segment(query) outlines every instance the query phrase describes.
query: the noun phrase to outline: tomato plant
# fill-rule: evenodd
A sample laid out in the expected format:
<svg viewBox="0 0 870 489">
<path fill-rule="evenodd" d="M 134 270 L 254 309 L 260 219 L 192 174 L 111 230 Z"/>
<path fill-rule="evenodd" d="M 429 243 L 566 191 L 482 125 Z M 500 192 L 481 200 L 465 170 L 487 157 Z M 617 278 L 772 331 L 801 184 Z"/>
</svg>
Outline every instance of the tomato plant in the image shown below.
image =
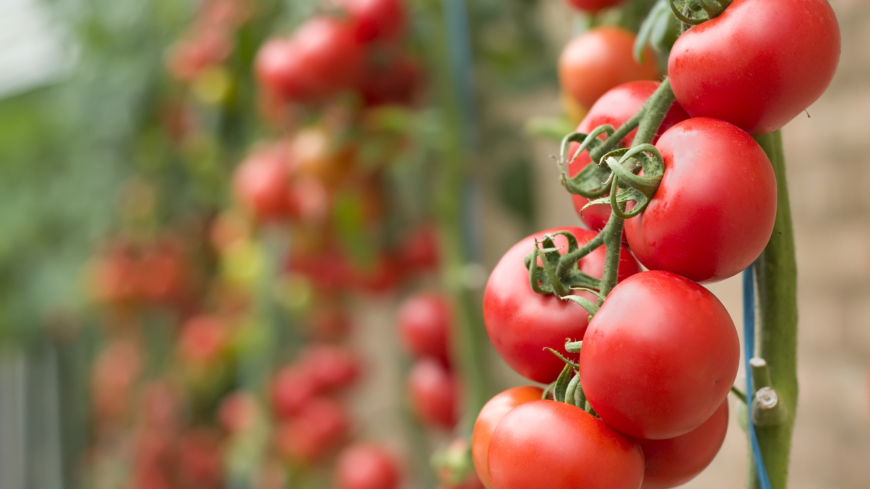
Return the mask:
<svg viewBox="0 0 870 489">
<path fill-rule="evenodd" d="M 609 90 L 595 102 L 577 128 L 577 132 L 588 134 L 599 126 L 608 125 L 618 128 L 630 120 L 643 106 L 660 84 L 650 80 L 643 80 L 623 84 Z M 593 205 L 580 212 L 590 200 L 578 194 L 572 194 L 574 208 L 585 224 L 592 230 L 602 230 L 610 216 L 610 206 L 606 204 Z M 569 152 L 572 162 L 568 167 L 568 174 L 571 178 L 576 175 L 592 161 L 587 150 L 576 156 L 579 144 L 573 143 Z M 654 143 L 661 134 L 677 123 L 690 117 L 676 102 L 667 113 L 654 139 Z M 630 147 L 638 130 L 634 128 L 622 141 L 622 146 Z"/>
<path fill-rule="evenodd" d="M 583 337 L 588 321 L 588 313 L 582 308 L 553 296 L 547 296 L 535 293 L 529 284 L 529 272 L 524 263 L 524 257 L 533 251 L 535 240 L 559 231 L 568 231 L 574 234 L 580 244 L 588 242 L 596 234 L 588 230 L 568 227 L 547 230 L 525 238 L 511 248 L 498 263 L 489 278 L 484 293 L 483 313 L 485 326 L 491 342 L 501 357 L 518 373 L 536 382 L 549 383 L 556 379 L 563 367 L 562 361 L 544 348 L 553 348 L 565 355 L 564 346 L 566 337 L 579 340 Z M 598 248 L 578 262 L 579 269 L 593 277 L 601 277 L 604 268 L 605 248 Z M 623 247 L 620 252 L 619 276 L 623 279 L 639 271 L 639 267 L 627 248 Z M 555 241 L 558 246 L 566 246 L 567 240 L 562 236 L 557 236 Z M 594 301 L 595 297 L 585 291 L 576 293 Z"/>
<path fill-rule="evenodd" d="M 408 387 L 411 399 L 411 404 L 418 418 L 424 423 L 431 426 L 448 430 L 454 427 L 458 419 L 459 414 L 458 409 L 459 390 L 456 379 L 450 371 L 439 362 L 431 359 L 423 359 L 416 362 L 411 371 L 408 378 Z"/>
<path fill-rule="evenodd" d="M 720 16 L 691 29 L 678 38 L 669 56 L 668 69 L 674 93 L 686 111 L 694 117 L 712 117 L 732 123 L 752 134 L 767 134 L 782 127 L 820 97 L 832 80 L 840 55 L 840 31 L 834 12 L 827 0 L 735 0 Z"/>
<path fill-rule="evenodd" d="M 638 438 L 657 439 L 674 438 L 697 428 L 712 415 L 726 397 L 736 376 L 740 355 L 737 333 L 728 312 L 714 295 L 696 283 L 669 272 L 653 271 L 636 274 L 615 287 L 591 322 L 584 338 L 579 361 L 580 380 L 587 399 L 603 421 L 619 431 Z"/>
<path fill-rule="evenodd" d="M 533 487 L 546 487 L 552 489 L 638 489 L 643 479 L 644 464 L 642 451 L 637 444 L 582 409 L 560 402 L 537 400 L 520 405 L 504 416 L 492 434 L 488 460 L 490 480 L 494 489 L 527 489 Z"/>
<path fill-rule="evenodd" d="M 379 446 L 370 444 L 355 444 L 343 450 L 339 457 L 335 471 L 336 485 L 339 489 L 398 489 L 400 482 L 400 470 L 399 465 L 394 456 L 385 449 Z"/>
<path fill-rule="evenodd" d="M 625 230 L 629 245 L 640 262 L 649 269 L 670 271 L 695 281 L 715 282 L 737 274 L 753 262 L 768 243 L 776 215 L 776 180 L 768 158 L 760 146 L 746 133 L 732 124 L 710 118 L 694 118 L 678 124 L 666 132 L 656 145 L 664 159 L 664 177 L 646 209 L 638 216 L 626 221 Z"/>
<path fill-rule="evenodd" d="M 476 471 L 481 482 L 487 487 L 491 487 L 488 465 L 488 454 L 492 435 L 498 424 L 505 415 L 518 406 L 533 401 L 542 399 L 543 391 L 540 387 L 524 386 L 509 389 L 493 397 L 481 410 L 475 422 L 472 441 L 472 454 Z"/>
<path fill-rule="evenodd" d="M 656 440 L 635 439 L 643 450 L 645 461 L 645 471 L 642 489 L 667 489 L 683 485 L 695 477 L 711 463 L 722 446 L 727 431 L 729 410 L 727 398 L 709 419 L 692 431 L 672 439 Z"/>
<path fill-rule="evenodd" d="M 637 63 L 632 56 L 632 52 L 635 36 L 631 32 L 615 27 L 598 27 L 576 37 L 562 51 L 559 61 L 559 76 L 562 88 L 582 106 L 587 109 L 602 95 L 610 89 L 623 83 L 638 80 L 652 80 L 659 76 L 655 61 L 655 55 L 649 50 L 645 51 L 643 64 Z"/>
</svg>

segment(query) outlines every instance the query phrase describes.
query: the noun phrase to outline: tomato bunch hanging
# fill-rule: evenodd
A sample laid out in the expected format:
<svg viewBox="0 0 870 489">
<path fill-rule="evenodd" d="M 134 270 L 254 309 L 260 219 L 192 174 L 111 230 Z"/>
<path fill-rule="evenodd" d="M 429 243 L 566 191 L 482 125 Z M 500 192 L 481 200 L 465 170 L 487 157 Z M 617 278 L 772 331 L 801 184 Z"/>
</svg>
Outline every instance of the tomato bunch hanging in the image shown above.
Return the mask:
<svg viewBox="0 0 870 489">
<path fill-rule="evenodd" d="M 734 323 L 720 301 L 699 283 L 720 281 L 738 274 L 760 256 L 771 236 L 777 211 L 777 181 L 767 155 L 753 137 L 777 130 L 816 100 L 830 83 L 839 57 L 839 27 L 827 0 L 678 2 L 670 1 L 674 16 L 686 25 L 669 53 L 667 79 L 658 83 L 654 55 L 644 47 L 655 27 L 645 27 L 639 44 L 629 32 L 598 26 L 572 40 L 559 59 L 562 89 L 587 112 L 576 131 L 561 141 L 561 182 L 572 195 L 578 215 L 592 231 L 569 227 L 547 230 L 525 238 L 507 252 L 493 271 L 485 291 L 483 310 L 488 336 L 502 359 L 518 373 L 547 387 L 517 387 L 495 396 L 480 412 L 475 426 L 472 451 L 477 472 L 485 486 L 494 489 L 547 488 L 655 489 L 676 487 L 695 477 L 713 460 L 724 439 L 728 422 L 728 395 L 736 376 L 741 353 Z M 593 14 L 614 2 L 568 2 Z M 671 21 L 656 12 L 652 22 Z M 668 56 L 658 43 L 656 52 Z"/>
</svg>

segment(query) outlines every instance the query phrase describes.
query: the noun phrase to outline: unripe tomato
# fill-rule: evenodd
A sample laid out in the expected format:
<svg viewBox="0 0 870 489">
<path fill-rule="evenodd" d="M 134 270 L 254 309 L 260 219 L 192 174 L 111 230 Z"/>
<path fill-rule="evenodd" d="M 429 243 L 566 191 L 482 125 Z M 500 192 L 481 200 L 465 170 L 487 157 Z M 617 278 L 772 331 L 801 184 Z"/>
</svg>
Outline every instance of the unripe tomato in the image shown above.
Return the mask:
<svg viewBox="0 0 870 489">
<path fill-rule="evenodd" d="M 634 275 L 615 287 L 591 322 L 584 338 L 579 361 L 580 380 L 588 401 L 604 422 L 621 432 L 637 438 L 664 439 L 680 436 L 696 428 L 710 418 L 726 397 L 736 376 L 740 355 L 737 333 L 728 312 L 715 296 L 700 285 L 670 272 L 652 271 Z"/>
<path fill-rule="evenodd" d="M 603 422 L 579 408 L 561 402 L 538 400 L 523 404 L 505 415 L 493 433 L 489 453 L 489 473 L 493 489 L 523 489 L 536 488 L 559 489 L 636 489 L 641 486 L 644 470 L 643 455 L 638 445 Z"/>
<path fill-rule="evenodd" d="M 255 151 L 239 164 L 235 171 L 233 178 L 234 193 L 239 203 L 259 221 L 268 221 L 282 219 L 289 215 L 290 209 L 289 170 L 285 153 L 280 146 L 272 146 Z"/>
<path fill-rule="evenodd" d="M 405 10 L 402 0 L 336 0 L 336 3 L 347 11 L 356 41 L 362 43 L 369 43 L 373 41 L 396 41 L 403 35 L 407 24 Z"/>
<path fill-rule="evenodd" d="M 720 16 L 692 28 L 679 37 L 670 53 L 668 68 L 672 87 L 677 99 L 692 117 L 709 117 L 727 121 L 754 135 L 770 133 L 782 127 L 820 97 L 832 80 L 839 60 L 841 45 L 839 28 L 835 14 L 827 0 L 735 0 Z"/>
<path fill-rule="evenodd" d="M 634 439 L 643 450 L 645 461 L 645 471 L 642 489 L 668 489 L 683 485 L 701 473 L 713 460 L 724 442 L 728 424 L 728 403 L 727 398 L 711 417 L 700 426 L 690 432 L 672 439 L 656 440 Z"/>
<path fill-rule="evenodd" d="M 601 10 L 619 5 L 624 1 L 622 0 L 565 0 L 568 4 L 579 10 L 593 14 Z"/>
<path fill-rule="evenodd" d="M 646 209 L 639 215 L 625 221 L 626 238 L 637 259 L 649 269 L 670 271 L 699 282 L 715 282 L 737 274 L 753 262 L 768 243 L 775 221 L 777 192 L 775 175 L 766 154 L 751 136 L 730 123 L 708 118 L 694 118 L 678 124 L 666 132 L 656 145 L 664 159 L 664 178 Z"/>
<path fill-rule="evenodd" d="M 624 124 L 636 114 L 659 86 L 659 82 L 644 80 L 622 84 L 608 91 L 597 100 L 577 128 L 577 132 L 588 134 L 596 128 L 603 125 L 610 125 L 617 129 Z M 610 218 L 611 207 L 606 204 L 592 206 L 579 213 L 590 200 L 580 195 L 572 195 L 574 207 L 583 222 L 592 230 L 601 230 Z M 678 103 L 674 103 L 666 115 L 654 139 L 653 144 L 667 129 L 689 117 Z M 568 168 L 568 173 L 571 178 L 576 175 L 592 161 L 588 153 L 584 151 Z M 622 147 L 630 147 L 637 132 L 637 128 L 622 140 Z M 572 158 L 580 144 L 572 143 L 569 154 Z"/>
<path fill-rule="evenodd" d="M 394 456 L 382 447 L 372 444 L 357 444 L 344 449 L 338 459 L 336 466 L 336 486 L 340 489 L 398 489 L 400 482 L 400 472 L 399 465 Z"/>
<path fill-rule="evenodd" d="M 447 364 L 449 360 L 449 337 L 452 319 L 450 307 L 445 298 L 437 294 L 429 293 L 414 295 L 405 300 L 399 309 L 398 323 L 399 335 L 403 345 L 408 352 L 416 357 L 429 357 L 437 359 Z"/>
<path fill-rule="evenodd" d="M 458 420 L 459 412 L 459 386 L 454 376 L 440 362 L 430 359 L 424 359 L 415 363 L 409 375 L 408 382 L 412 408 L 421 422 L 430 426 L 448 430 L 453 428 Z"/>
<path fill-rule="evenodd" d="M 623 83 L 639 80 L 654 80 L 658 75 L 654 53 L 647 48 L 644 54 L 644 63 L 638 64 L 634 59 L 632 54 L 635 37 L 631 32 L 615 27 L 598 27 L 578 36 L 569 42 L 562 52 L 559 61 L 559 75 L 562 88 L 583 107 L 590 107 L 602 95 L 610 89 Z"/>
<path fill-rule="evenodd" d="M 543 389 L 532 386 L 523 386 L 509 389 L 500 393 L 489 400 L 479 413 L 474 428 L 472 442 L 472 454 L 476 472 L 481 482 L 487 487 L 491 487 L 488 466 L 488 456 L 492 434 L 503 417 L 518 406 L 536 400 L 541 400 L 543 393 Z"/>
<path fill-rule="evenodd" d="M 522 375 L 536 382 L 549 383 L 557 378 L 564 366 L 562 361 L 544 348 L 551 348 L 569 357 L 577 357 L 564 351 L 566 339 L 579 340 L 583 338 L 588 322 L 588 313 L 578 305 L 553 296 L 534 293 L 529 283 L 529 273 L 524 263 L 524 257 L 533 251 L 535 238 L 540 239 L 546 234 L 564 231 L 572 232 L 581 246 L 596 236 L 594 232 L 577 227 L 566 227 L 547 230 L 528 237 L 516 244 L 501 259 L 491 274 L 484 292 L 483 316 L 488 335 L 495 349 L 508 365 Z M 600 278 L 603 272 L 606 252 L 604 247 L 600 247 L 578 262 L 580 270 L 595 278 Z M 620 253 L 619 276 L 621 280 L 639 271 L 639 267 L 627 248 L 623 247 Z M 567 249 L 567 240 L 559 235 L 555 240 L 556 245 Z M 591 301 L 598 300 L 591 293 L 577 292 Z"/>
</svg>

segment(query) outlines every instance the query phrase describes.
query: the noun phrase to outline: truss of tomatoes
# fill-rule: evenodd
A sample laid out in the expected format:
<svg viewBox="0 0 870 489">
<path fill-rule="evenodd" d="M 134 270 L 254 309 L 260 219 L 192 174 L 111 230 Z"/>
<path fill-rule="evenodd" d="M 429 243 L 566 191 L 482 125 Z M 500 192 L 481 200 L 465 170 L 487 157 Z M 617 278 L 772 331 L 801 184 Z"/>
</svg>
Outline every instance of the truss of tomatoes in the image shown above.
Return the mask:
<svg viewBox="0 0 870 489">
<path fill-rule="evenodd" d="M 571 227 L 551 229 L 525 238 L 508 251 L 493 270 L 484 294 L 483 315 L 489 338 L 502 359 L 522 376 L 550 387 L 519 386 L 496 395 L 480 412 L 474 430 L 472 453 L 480 480 L 490 489 L 553 488 L 660 489 L 681 486 L 709 466 L 724 441 L 728 422 L 728 394 L 737 373 L 740 356 L 739 341 L 733 321 L 719 300 L 700 284 L 720 281 L 738 274 L 758 258 L 770 239 L 776 218 L 777 182 L 770 160 L 753 137 L 775 132 L 813 103 L 829 85 L 839 60 L 840 38 L 836 16 L 826 0 L 734 0 L 720 16 L 687 30 L 674 44 L 667 64 L 675 101 L 653 141 L 664 171 L 657 188 L 642 209 L 632 214 L 633 202 L 627 202 L 617 284 L 598 308 L 579 307 L 575 302 L 596 303 L 595 285 L 603 276 L 606 252 L 602 246 L 561 272 L 591 286 L 567 292 L 582 298 L 568 301 L 541 287 L 548 255 L 570 253 L 596 237 L 595 231 Z M 604 94 L 597 94 L 577 132 L 587 134 L 606 123 L 617 129 L 638 113 L 659 85 L 636 73 L 634 79 L 615 81 Z M 586 198 L 575 196 L 575 206 L 585 224 L 596 231 L 605 227 L 612 213 L 605 203 L 589 206 Z M 574 145 L 566 178 L 575 178 L 593 162 L 591 156 Z M 584 83 L 575 67 L 560 67 L 564 87 L 573 95 Z M 596 11 L 600 2 L 571 1 L 572 6 Z M 582 36 L 597 36 L 591 47 L 615 35 L 592 31 Z M 561 63 L 575 63 L 583 57 L 574 52 L 562 57 Z M 632 132 L 619 145 L 629 146 L 634 138 Z"/>
</svg>

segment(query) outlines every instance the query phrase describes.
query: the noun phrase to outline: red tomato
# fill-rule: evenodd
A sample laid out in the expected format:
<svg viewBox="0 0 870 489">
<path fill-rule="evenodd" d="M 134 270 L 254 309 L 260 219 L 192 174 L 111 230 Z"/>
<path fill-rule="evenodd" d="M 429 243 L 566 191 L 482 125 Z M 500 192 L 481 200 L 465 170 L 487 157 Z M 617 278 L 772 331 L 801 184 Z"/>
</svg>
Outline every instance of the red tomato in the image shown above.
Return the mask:
<svg viewBox="0 0 870 489">
<path fill-rule="evenodd" d="M 353 276 L 352 275 L 353 284 L 360 292 L 377 295 L 391 292 L 398 286 L 402 279 L 402 271 L 396 258 L 388 254 L 384 254 L 377 258 L 371 269 L 361 269 L 355 268 L 352 270 Z"/>
<path fill-rule="evenodd" d="M 411 105 L 417 97 L 423 78 L 423 74 L 418 62 L 407 55 L 391 56 L 384 65 L 372 64 L 368 65 L 364 71 L 359 86 L 359 91 L 365 106 L 374 106 L 388 104 Z"/>
<path fill-rule="evenodd" d="M 238 433 L 248 429 L 256 419 L 257 415 L 257 400 L 251 395 L 242 391 L 238 391 L 230 394 L 223 399 L 218 409 L 218 419 L 222 427 L 229 433 Z"/>
<path fill-rule="evenodd" d="M 622 0 L 565 0 L 568 4 L 579 10 L 590 13 L 595 13 L 601 10 L 619 5 L 624 1 Z"/>
<path fill-rule="evenodd" d="M 290 39 L 274 39 L 266 42 L 258 52 L 255 67 L 259 81 L 266 89 L 280 95 L 286 100 L 302 103 L 312 103 L 321 102 L 342 90 L 352 87 L 357 81 L 362 69 L 363 49 L 354 37 L 353 31 L 347 22 L 328 17 L 316 17 L 309 20 L 298 29 Z"/>
<path fill-rule="evenodd" d="M 288 365 L 279 370 L 272 382 L 271 389 L 271 396 L 272 408 L 276 417 L 281 418 L 293 417 L 317 392 L 317 384 L 307 369 L 294 365 Z"/>
<path fill-rule="evenodd" d="M 413 295 L 404 301 L 399 311 L 398 323 L 399 335 L 406 350 L 416 357 L 430 357 L 438 359 L 446 364 L 449 360 L 449 336 L 452 322 L 450 306 L 444 297 L 430 293 Z"/>
<path fill-rule="evenodd" d="M 635 439 L 643 451 L 645 459 L 645 473 L 642 489 L 668 489 L 683 485 L 695 477 L 710 464 L 722 446 L 728 428 L 728 402 L 726 398 L 711 417 L 700 426 L 690 432 L 672 439 L 658 440 Z"/>
<path fill-rule="evenodd" d="M 316 308 L 311 319 L 311 333 L 314 338 L 324 341 L 334 341 L 346 337 L 349 333 L 351 329 L 351 320 L 347 312 L 337 303 L 330 303 L 327 305 L 321 305 Z"/>
<path fill-rule="evenodd" d="M 730 123 L 708 118 L 694 118 L 678 124 L 666 132 L 656 145 L 664 159 L 665 172 L 663 180 L 648 206 L 639 216 L 626 220 L 625 227 L 627 240 L 637 259 L 649 269 L 670 271 L 699 282 L 715 282 L 737 274 L 753 262 L 768 244 L 776 214 L 776 179 L 770 163 L 762 148 L 746 133 Z"/>
<path fill-rule="evenodd" d="M 489 453 L 489 473 L 493 489 L 523 489 L 536 488 L 559 489 L 638 489 L 641 485 L 644 469 L 643 455 L 639 447 L 627 437 L 611 429 L 608 425 L 579 408 L 560 402 L 538 400 L 523 404 L 505 415 L 493 433 Z"/>
<path fill-rule="evenodd" d="M 268 221 L 281 219 L 287 217 L 290 212 L 289 170 L 285 155 L 279 146 L 271 146 L 255 151 L 239 164 L 235 171 L 233 178 L 233 185 L 236 198 L 243 207 L 260 221 Z"/>
<path fill-rule="evenodd" d="M 402 0 L 337 0 L 336 2 L 347 10 L 356 40 L 361 43 L 369 43 L 373 41 L 397 41 L 404 33 L 407 21 L 404 6 Z"/>
<path fill-rule="evenodd" d="M 184 361 L 201 366 L 213 363 L 218 360 L 228 340 L 226 326 L 221 318 L 201 314 L 186 321 L 180 333 L 178 341 L 178 353 Z"/>
<path fill-rule="evenodd" d="M 432 271 L 437 269 L 439 261 L 439 252 L 438 235 L 437 230 L 434 225 L 424 224 L 412 230 L 404 237 L 399 245 L 399 256 L 402 266 L 414 271 Z"/>
<path fill-rule="evenodd" d="M 631 32 L 615 27 L 598 27 L 576 37 L 562 51 L 559 62 L 559 75 L 562 88 L 584 108 L 590 107 L 599 97 L 612 88 L 623 83 L 639 80 L 654 80 L 658 75 L 654 54 L 648 48 L 645 52 L 643 64 L 637 64 L 632 55 L 635 36 Z"/>
<path fill-rule="evenodd" d="M 409 375 L 408 382 L 412 406 L 419 420 L 427 425 L 448 430 L 453 428 L 458 420 L 459 412 L 459 386 L 454 376 L 440 362 L 430 359 L 424 359 L 415 363 Z"/>
<path fill-rule="evenodd" d="M 319 391 L 325 391 L 347 387 L 353 384 L 359 377 L 361 369 L 360 362 L 350 350 L 344 347 L 328 345 L 311 345 L 300 356 L 299 362 L 309 373 Z"/>
<path fill-rule="evenodd" d="M 181 440 L 177 457 L 178 476 L 182 487 L 197 488 L 213 488 L 222 486 L 224 472 L 222 454 L 217 448 L 221 445 L 221 437 L 216 433 L 207 429 L 198 429 L 188 432 Z"/>
<path fill-rule="evenodd" d="M 695 429 L 712 416 L 725 398 L 736 376 L 740 355 L 737 333 L 728 312 L 715 296 L 700 285 L 670 272 L 653 271 L 636 274 L 615 287 L 591 322 L 584 338 L 579 360 L 581 383 L 588 400 L 603 421 L 619 431 L 638 438 L 653 439 L 674 438 Z"/>
<path fill-rule="evenodd" d="M 481 410 L 475 423 L 472 441 L 472 455 L 476 471 L 483 485 L 491 488 L 488 466 L 488 454 L 492 435 L 498 424 L 505 415 L 518 406 L 531 401 L 540 400 L 543 394 L 543 389 L 532 386 L 524 386 L 508 389 L 493 397 Z"/>
<path fill-rule="evenodd" d="M 827 0 L 736 0 L 718 17 L 690 29 L 677 40 L 670 54 L 668 69 L 674 93 L 687 112 L 694 117 L 710 117 L 728 121 L 755 135 L 770 133 L 782 127 L 820 97 L 832 80 L 838 63 L 841 47 L 839 27 L 833 10 Z"/>
<path fill-rule="evenodd" d="M 336 449 L 349 434 L 351 425 L 348 415 L 344 408 L 335 401 L 327 398 L 311 399 L 303 405 L 296 416 L 283 424 L 279 429 L 276 441 L 279 451 L 289 459 L 312 464 L 321 460 L 330 452 Z"/>
<path fill-rule="evenodd" d="M 546 234 L 561 231 L 569 231 L 574 234 L 581 246 L 595 236 L 595 232 L 575 227 L 565 227 L 547 230 L 528 237 L 518 243 L 504 255 L 491 274 L 484 293 L 483 316 L 488 335 L 496 351 L 515 371 L 536 382 L 549 383 L 555 380 L 564 367 L 564 363 L 544 347 L 552 348 L 567 356 L 576 357 L 565 352 L 564 347 L 567 338 L 581 340 L 587 327 L 588 313 L 580 306 L 553 296 L 534 293 L 529 284 L 529 273 L 524 263 L 524 257 L 533 251 L 535 237 L 539 239 Z M 605 259 L 605 247 L 601 246 L 578 262 L 581 270 L 593 277 L 600 278 L 603 272 Z M 619 279 L 623 279 L 639 271 L 639 267 L 627 248 L 623 247 L 620 254 Z M 557 245 L 567 248 L 567 240 L 560 235 L 555 241 Z M 590 300 L 598 300 L 591 294 L 578 292 Z"/>
<path fill-rule="evenodd" d="M 398 489 L 400 482 L 400 472 L 399 465 L 394 456 L 385 449 L 379 446 L 371 444 L 358 444 L 346 448 L 340 455 L 336 465 L 336 486 L 340 489 Z"/>
<path fill-rule="evenodd" d="M 596 101 L 577 128 L 577 132 L 588 133 L 602 125 L 608 124 L 617 129 L 624 124 L 636 114 L 659 86 L 659 82 L 644 80 L 626 83 L 609 90 Z M 581 215 L 580 211 L 590 200 L 580 195 L 572 195 L 575 209 L 581 219 L 590 229 L 601 230 L 610 218 L 611 206 L 604 204 L 588 207 Z M 675 103 L 666 115 L 653 142 L 669 128 L 689 117 L 678 103 Z M 575 176 L 592 161 L 587 152 L 583 152 L 568 168 L 569 177 Z M 622 142 L 622 147 L 630 147 L 637 132 L 635 128 Z M 580 144 L 573 143 L 568 154 L 573 156 Z"/>
</svg>

